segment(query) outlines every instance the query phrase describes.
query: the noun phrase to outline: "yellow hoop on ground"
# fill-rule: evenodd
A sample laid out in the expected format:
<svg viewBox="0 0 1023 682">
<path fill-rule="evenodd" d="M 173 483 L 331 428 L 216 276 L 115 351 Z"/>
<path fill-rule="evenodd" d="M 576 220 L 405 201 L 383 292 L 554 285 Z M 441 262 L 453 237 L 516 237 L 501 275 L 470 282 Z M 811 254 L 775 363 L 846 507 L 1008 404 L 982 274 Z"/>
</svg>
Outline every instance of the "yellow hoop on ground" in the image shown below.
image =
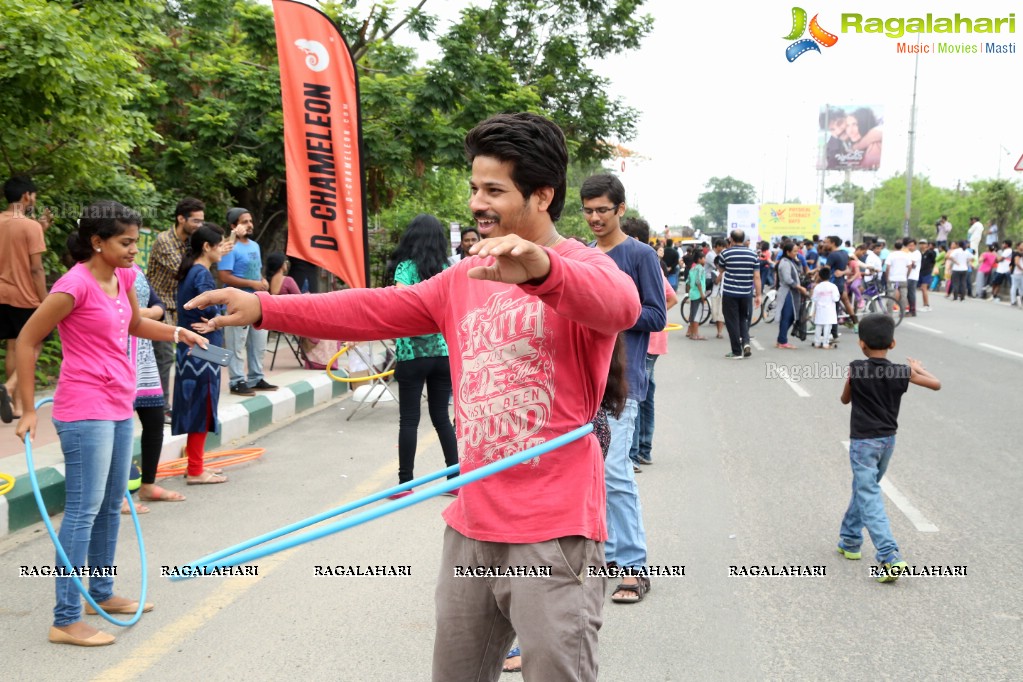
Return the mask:
<svg viewBox="0 0 1023 682">
<path fill-rule="evenodd" d="M 16 481 L 14 477 L 0 472 L 0 496 L 1 496 L 9 492 L 14 488 Z"/>
<path fill-rule="evenodd" d="M 244 449 L 227 450 L 215 453 L 204 453 L 204 463 L 215 463 L 219 467 L 230 466 L 257 459 L 265 453 L 265 448 L 248 448 Z M 183 457 L 160 464 L 157 468 L 156 479 L 160 479 L 184 474 L 187 469 L 188 462 L 187 457 Z"/>
<path fill-rule="evenodd" d="M 332 380 L 343 383 L 353 383 L 383 378 L 388 377 L 393 375 L 395 370 L 393 369 L 373 375 L 348 378 L 335 375 L 331 370 L 334 363 L 354 345 L 346 343 L 334 356 L 332 356 L 326 366 L 326 371 L 328 375 Z"/>
<path fill-rule="evenodd" d="M 681 330 L 685 327 L 683 325 L 676 323 L 667 323 L 665 327 L 662 331 L 668 332 L 671 331 L 676 331 Z"/>
</svg>

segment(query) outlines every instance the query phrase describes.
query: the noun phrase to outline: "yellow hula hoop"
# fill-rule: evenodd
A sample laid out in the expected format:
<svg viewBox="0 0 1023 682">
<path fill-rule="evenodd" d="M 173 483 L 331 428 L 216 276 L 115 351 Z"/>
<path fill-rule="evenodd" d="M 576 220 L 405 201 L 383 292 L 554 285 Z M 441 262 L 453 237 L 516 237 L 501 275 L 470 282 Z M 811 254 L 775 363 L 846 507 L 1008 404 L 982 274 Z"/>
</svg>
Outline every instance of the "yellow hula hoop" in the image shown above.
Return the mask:
<svg viewBox="0 0 1023 682">
<path fill-rule="evenodd" d="M 350 378 L 337 376 L 331 370 L 333 365 L 341 355 L 345 354 L 354 344 L 346 344 L 333 356 L 332 356 L 326 366 L 326 371 L 328 375 L 332 380 L 343 383 L 352 383 L 388 377 L 394 374 L 394 369 L 381 373 L 373 375 Z"/>
<path fill-rule="evenodd" d="M 14 487 L 16 482 L 14 477 L 0 472 L 0 496 L 4 495 L 11 491 Z"/>
<path fill-rule="evenodd" d="M 667 323 L 667 324 L 663 331 L 667 332 L 670 331 L 677 331 L 683 329 L 683 325 L 676 323 Z"/>
</svg>

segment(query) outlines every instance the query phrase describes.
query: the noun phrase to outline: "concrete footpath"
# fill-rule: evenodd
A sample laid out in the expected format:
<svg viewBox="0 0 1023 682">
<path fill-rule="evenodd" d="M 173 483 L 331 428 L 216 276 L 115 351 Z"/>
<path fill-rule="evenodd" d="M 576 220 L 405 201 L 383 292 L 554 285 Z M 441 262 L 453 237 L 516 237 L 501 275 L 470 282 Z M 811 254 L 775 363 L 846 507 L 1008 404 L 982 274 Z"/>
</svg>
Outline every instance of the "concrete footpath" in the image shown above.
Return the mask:
<svg viewBox="0 0 1023 682">
<path fill-rule="evenodd" d="M 277 335 L 271 333 L 264 364 L 266 380 L 279 387 L 276 391 L 259 392 L 253 397 L 234 396 L 230 393 L 227 369 L 223 369 L 219 407 L 220 433 L 209 434 L 206 445 L 207 453 L 239 446 L 239 441 L 260 430 L 345 394 L 348 390 L 348 384 L 331 380 L 324 370 L 304 370 L 282 339 L 274 361 L 273 352 Z M 16 421 L 10 425 L 0 424 L 0 472 L 15 477 L 15 487 L 5 495 L 0 495 L 0 537 L 36 523 L 41 520 L 29 477 L 24 445 L 15 435 Z M 51 516 L 63 512 L 65 498 L 63 454 L 50 417 L 50 405 L 42 406 L 32 451 L 35 471 L 47 510 Z M 186 441 L 186 435 L 171 436 L 170 426 L 165 426 L 161 462 L 179 458 Z M 135 419 L 134 456 L 137 463 L 141 451 L 140 438 L 141 424 Z M 52 395 L 52 391 L 39 393 L 36 399 Z"/>
</svg>

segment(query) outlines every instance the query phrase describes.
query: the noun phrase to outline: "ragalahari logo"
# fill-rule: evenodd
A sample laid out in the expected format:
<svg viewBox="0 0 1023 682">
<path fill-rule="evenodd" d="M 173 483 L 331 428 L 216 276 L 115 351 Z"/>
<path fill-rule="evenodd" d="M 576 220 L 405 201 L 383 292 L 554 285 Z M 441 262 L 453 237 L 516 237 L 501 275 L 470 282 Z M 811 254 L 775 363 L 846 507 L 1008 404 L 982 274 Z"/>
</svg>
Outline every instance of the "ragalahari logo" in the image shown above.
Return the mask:
<svg viewBox="0 0 1023 682">
<path fill-rule="evenodd" d="M 819 44 L 825 47 L 834 46 L 838 41 L 838 37 L 820 27 L 817 20 L 818 15 L 815 15 L 809 23 L 809 32 L 812 39 L 808 38 L 799 39 L 807 29 L 807 12 L 799 7 L 792 7 L 792 14 L 793 23 L 791 32 L 783 39 L 796 41 L 787 47 L 785 53 L 787 59 L 790 63 L 795 61 L 801 55 L 812 50 L 820 53 Z"/>
<path fill-rule="evenodd" d="M 295 40 L 295 45 L 306 54 L 305 63 L 308 68 L 314 72 L 321 72 L 327 69 L 329 65 L 329 55 L 326 49 L 322 43 L 316 41 L 304 39 Z"/>
</svg>

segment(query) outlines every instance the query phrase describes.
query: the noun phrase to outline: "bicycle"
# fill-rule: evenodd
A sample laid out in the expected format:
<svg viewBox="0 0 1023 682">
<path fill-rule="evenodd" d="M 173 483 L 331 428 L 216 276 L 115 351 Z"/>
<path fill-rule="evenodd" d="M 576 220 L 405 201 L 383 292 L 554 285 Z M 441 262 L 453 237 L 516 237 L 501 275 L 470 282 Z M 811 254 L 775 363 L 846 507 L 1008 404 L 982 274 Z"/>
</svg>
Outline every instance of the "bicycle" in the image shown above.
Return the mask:
<svg viewBox="0 0 1023 682">
<path fill-rule="evenodd" d="M 867 284 L 863 292 L 864 306 L 856 308 L 859 314 L 885 314 L 891 316 L 896 327 L 900 324 L 904 315 L 904 309 L 896 299 L 879 289 L 876 282 L 873 281 Z M 807 334 L 812 334 L 815 328 L 814 319 L 815 306 L 811 297 L 805 297 L 802 307 L 802 317 L 797 316 L 797 320 L 801 318 L 805 320 Z M 838 326 L 849 323 L 850 317 L 842 303 L 836 303 Z"/>
<path fill-rule="evenodd" d="M 751 319 L 750 326 L 754 326 L 762 319 L 767 323 L 773 323 L 775 319 L 777 311 L 777 289 L 771 288 L 764 294 L 762 303 L 760 307 L 753 312 L 755 316 Z"/>
<path fill-rule="evenodd" d="M 865 301 L 862 311 L 867 314 L 885 314 L 892 318 L 895 326 L 899 325 L 904 317 L 905 309 L 900 301 L 889 295 L 878 287 L 876 280 L 867 284 L 863 292 L 863 297 Z"/>
<path fill-rule="evenodd" d="M 680 300 L 680 310 L 683 321 L 687 324 L 690 323 L 689 314 L 690 309 L 688 292 Z M 706 324 L 709 320 L 711 312 L 709 301 L 702 304 L 700 308 L 700 317 L 699 324 L 701 325 Z"/>
</svg>

